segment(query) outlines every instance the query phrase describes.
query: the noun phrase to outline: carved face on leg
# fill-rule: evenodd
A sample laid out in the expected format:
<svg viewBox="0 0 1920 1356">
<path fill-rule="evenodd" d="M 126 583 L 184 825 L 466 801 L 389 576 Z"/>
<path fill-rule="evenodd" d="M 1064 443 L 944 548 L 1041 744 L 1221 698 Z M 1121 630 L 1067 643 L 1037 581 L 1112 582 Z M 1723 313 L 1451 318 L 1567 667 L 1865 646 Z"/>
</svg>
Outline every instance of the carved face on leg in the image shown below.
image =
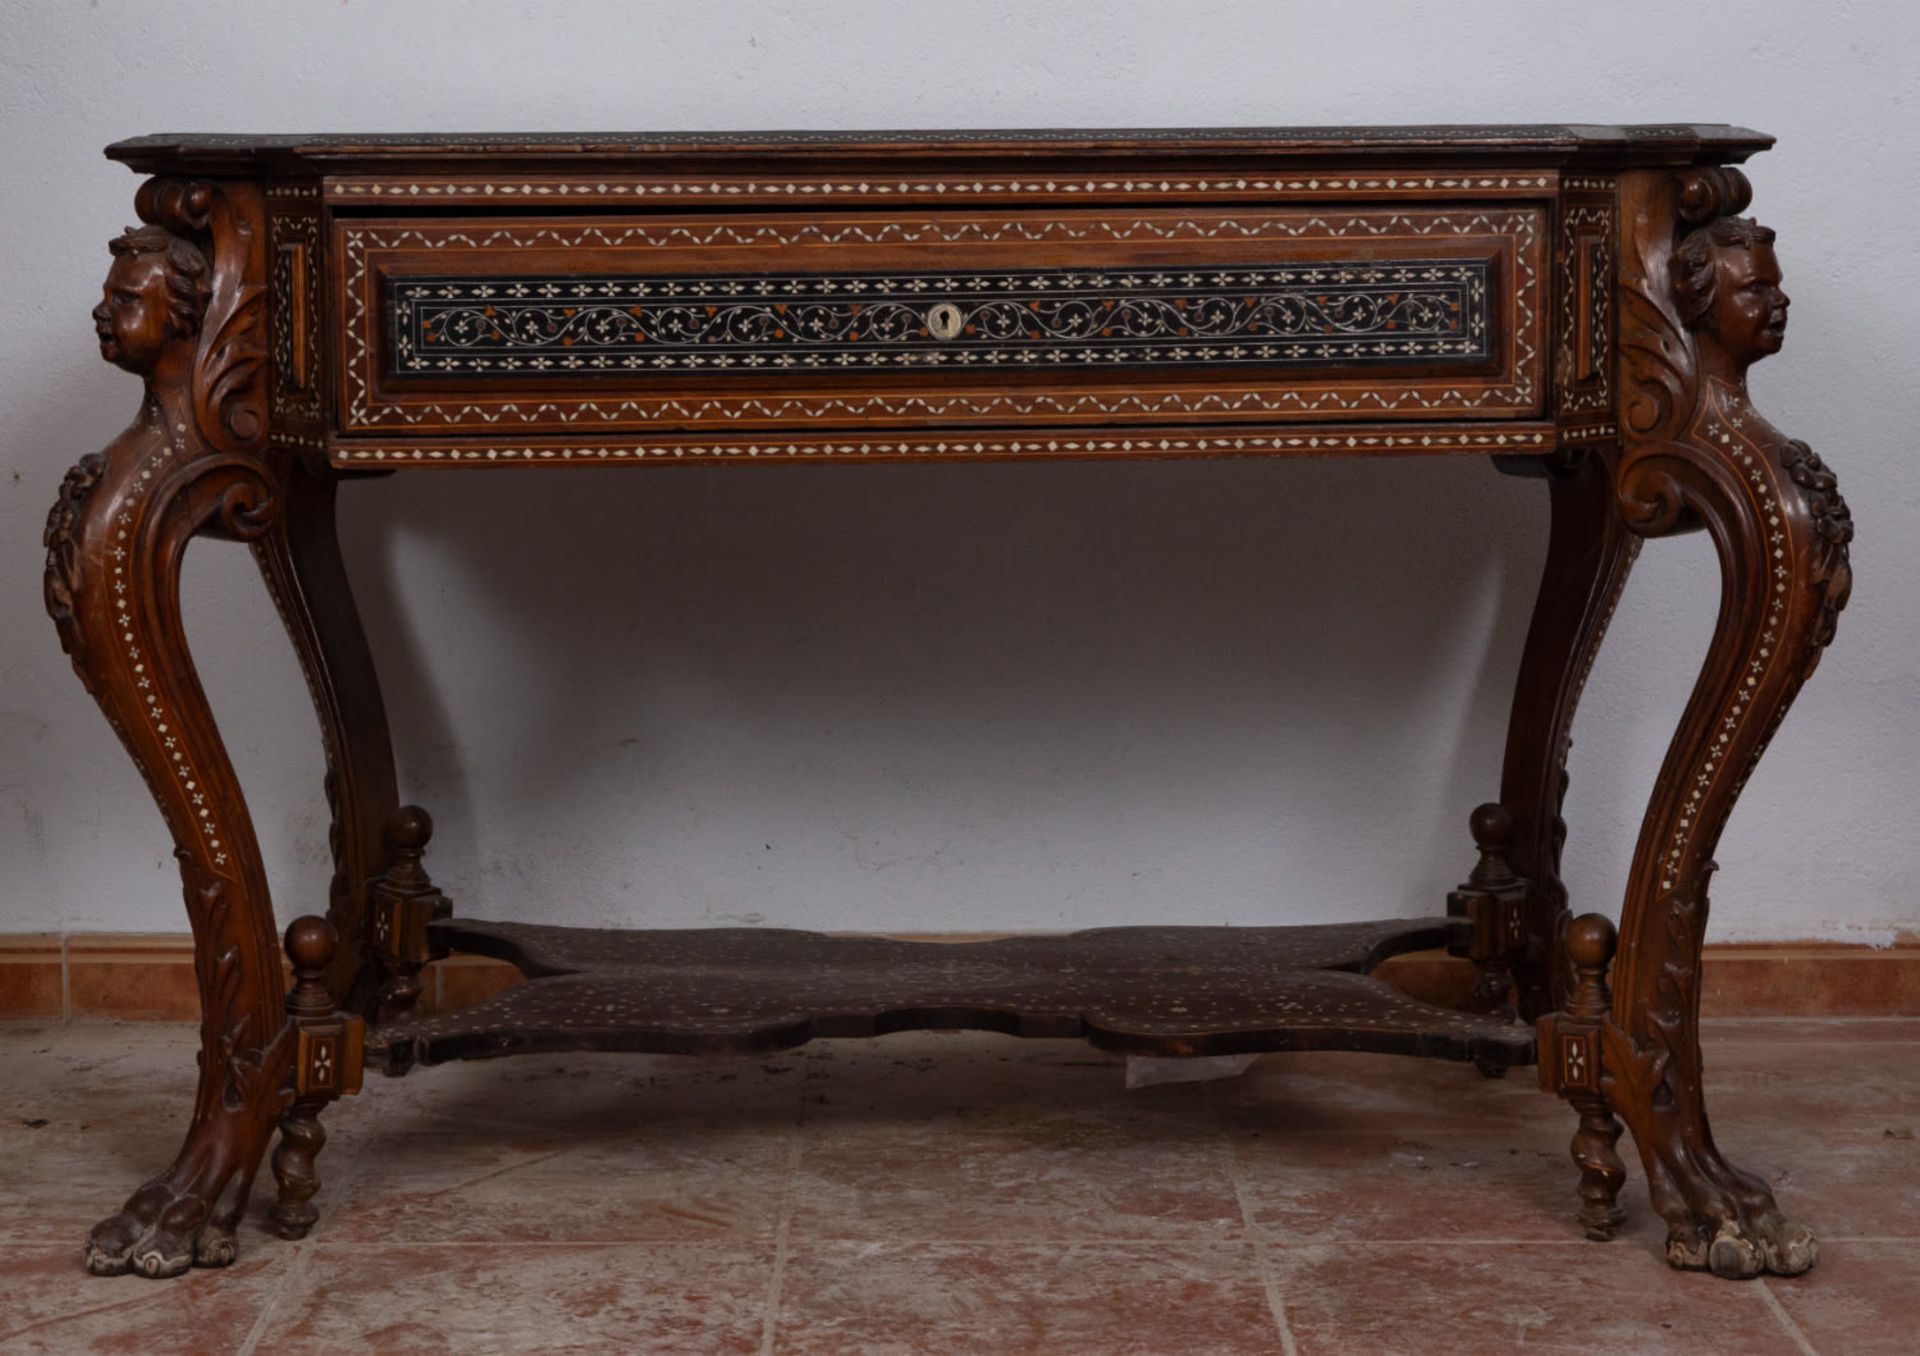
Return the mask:
<svg viewBox="0 0 1920 1356">
<path fill-rule="evenodd" d="M 208 268 L 203 255 L 192 243 L 158 226 L 131 229 L 109 244 L 115 257 L 103 289 L 103 300 L 92 312 L 102 357 L 127 370 L 143 374 L 153 371 L 170 343 L 189 339 L 197 333 L 208 294 Z"/>
<path fill-rule="evenodd" d="M 1775 232 L 1745 218 L 1724 217 L 1700 227 L 1683 239 L 1670 260 L 1674 295 L 1683 320 L 1701 335 L 1702 357 L 1729 379 L 1738 380 L 1752 363 L 1781 350 L 1790 300 L 1781 289 L 1782 276 L 1773 247 Z"/>
</svg>

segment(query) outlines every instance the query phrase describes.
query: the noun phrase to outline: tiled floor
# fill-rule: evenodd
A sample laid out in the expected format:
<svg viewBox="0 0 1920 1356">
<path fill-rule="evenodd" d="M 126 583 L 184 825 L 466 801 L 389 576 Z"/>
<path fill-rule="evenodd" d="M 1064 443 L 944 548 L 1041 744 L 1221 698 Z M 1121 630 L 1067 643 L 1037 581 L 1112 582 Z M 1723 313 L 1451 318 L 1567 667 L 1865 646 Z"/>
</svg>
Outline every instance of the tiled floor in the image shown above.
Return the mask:
<svg viewBox="0 0 1920 1356">
<path fill-rule="evenodd" d="M 1901 1353 L 1920 1349 L 1920 1020 L 1720 1023 L 1712 1028 L 1709 1079 L 1719 1141 L 1824 1234 L 1824 1260 L 1810 1277 L 1739 1284 L 1669 1271 L 1635 1170 L 1628 1232 L 1610 1246 L 1585 1243 L 1571 1227 L 1570 1117 L 1522 1072 L 1491 1082 L 1460 1066 L 1372 1056 L 1272 1056 L 1234 1081 L 1124 1090 L 1121 1062 L 1079 1045 L 931 1033 L 817 1046 L 755 1061 L 567 1056 L 421 1070 L 329 1111 L 319 1226 L 305 1243 L 284 1243 L 261 1227 L 271 1184 L 264 1173 L 236 1266 L 161 1283 L 84 1274 L 78 1245 L 89 1225 L 170 1158 L 188 1109 L 193 1036 L 179 1026 L 0 1027 L 0 1352 L 460 1352 L 1185 1353 L 1562 1352 Z"/>
</svg>

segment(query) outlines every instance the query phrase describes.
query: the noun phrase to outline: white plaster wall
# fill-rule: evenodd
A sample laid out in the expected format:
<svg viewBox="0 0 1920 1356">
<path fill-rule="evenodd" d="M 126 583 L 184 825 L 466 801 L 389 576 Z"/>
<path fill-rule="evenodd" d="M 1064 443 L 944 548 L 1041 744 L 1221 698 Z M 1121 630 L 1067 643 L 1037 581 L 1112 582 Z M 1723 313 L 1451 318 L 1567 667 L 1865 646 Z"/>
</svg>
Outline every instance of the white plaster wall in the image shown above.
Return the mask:
<svg viewBox="0 0 1920 1356">
<path fill-rule="evenodd" d="M 833 928 L 1035 929 L 1147 920 L 1250 923 L 1430 912 L 1470 861 L 1464 815 L 1496 789 L 1505 707 L 1544 541 L 1544 490 L 1468 462 L 744 468 L 660 473 L 408 475 L 345 492 L 346 548 L 387 682 L 404 789 L 439 819 L 432 863 L 465 912 L 598 924 L 758 922 Z M 1746 123 L 1782 139 L 1751 165 L 1758 216 L 1779 229 L 1795 307 L 1787 351 L 1755 374 L 1759 401 L 1837 465 L 1858 520 L 1857 589 L 1838 643 L 1753 781 L 1722 845 L 1713 929 L 1717 938 L 1888 940 L 1920 920 L 1920 484 L 1911 437 L 1920 417 L 1914 332 L 1918 9 L 1903 3 L 1203 3 L 686 4 L 4 0 L 0 5 L 0 261 L 0 930 L 176 930 L 184 925 L 167 840 L 140 782 L 68 670 L 40 604 L 40 523 L 64 468 L 120 428 L 138 399 L 133 380 L 99 362 L 86 316 L 137 181 L 97 153 L 109 139 L 163 129 L 236 131 L 1694 120 Z M 1716 575 L 1707 544 L 1693 537 L 1645 552 L 1577 725 L 1567 859 L 1576 905 L 1616 910 L 1640 807 L 1712 625 Z M 209 543 L 189 557 L 190 628 L 252 802 L 283 919 L 322 907 L 328 870 L 315 722 L 245 550 Z"/>
</svg>

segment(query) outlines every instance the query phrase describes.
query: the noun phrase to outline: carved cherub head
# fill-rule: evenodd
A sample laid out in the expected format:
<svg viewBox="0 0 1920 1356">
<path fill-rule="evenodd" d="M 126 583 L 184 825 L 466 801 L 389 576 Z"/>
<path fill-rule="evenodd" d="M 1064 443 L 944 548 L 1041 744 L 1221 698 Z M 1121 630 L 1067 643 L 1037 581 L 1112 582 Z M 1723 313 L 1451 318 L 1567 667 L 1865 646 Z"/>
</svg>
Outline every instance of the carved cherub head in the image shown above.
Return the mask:
<svg viewBox="0 0 1920 1356">
<path fill-rule="evenodd" d="M 1721 217 L 1692 230 L 1677 246 L 1670 260 L 1673 294 L 1681 317 L 1688 327 L 1714 337 L 1721 355 L 1736 376 L 1757 360 L 1781 350 L 1790 300 L 1780 288 L 1782 276 L 1773 248 L 1776 233 L 1749 218 Z"/>
<path fill-rule="evenodd" d="M 210 292 L 209 266 L 195 244 L 157 225 L 130 228 L 108 245 L 114 257 L 103 290 L 103 300 L 92 312 L 103 358 L 127 370 L 144 374 L 152 371 L 170 342 L 195 336 Z"/>
</svg>

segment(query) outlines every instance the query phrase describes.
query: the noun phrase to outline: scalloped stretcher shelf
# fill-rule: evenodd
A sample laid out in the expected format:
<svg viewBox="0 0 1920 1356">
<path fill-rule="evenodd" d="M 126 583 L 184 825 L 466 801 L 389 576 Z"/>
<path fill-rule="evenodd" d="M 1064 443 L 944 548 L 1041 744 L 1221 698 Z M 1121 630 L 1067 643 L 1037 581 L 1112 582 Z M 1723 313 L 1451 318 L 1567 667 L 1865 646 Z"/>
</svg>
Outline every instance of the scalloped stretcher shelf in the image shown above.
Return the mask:
<svg viewBox="0 0 1920 1356">
<path fill-rule="evenodd" d="M 367 1062 L 391 1074 L 452 1060 L 574 1050 L 712 1053 L 788 1048 L 816 1038 L 859 1038 L 908 1029 L 981 1028 L 1030 1037 L 1080 1038 L 1121 1053 L 1168 1056 L 1318 1049 L 1360 1050 L 1466 1060 L 1502 1067 L 1533 1062 L 1532 1027 L 1440 1008 L 1418 1001 L 1365 973 L 1393 954 L 1445 944 L 1451 934 L 1448 919 L 1284 927 L 1125 927 L 967 943 L 916 942 L 776 929 L 608 931 L 451 919 L 431 926 L 436 943 L 513 962 L 530 981 L 457 1013 L 396 1023 L 368 1036 Z"/>
</svg>

